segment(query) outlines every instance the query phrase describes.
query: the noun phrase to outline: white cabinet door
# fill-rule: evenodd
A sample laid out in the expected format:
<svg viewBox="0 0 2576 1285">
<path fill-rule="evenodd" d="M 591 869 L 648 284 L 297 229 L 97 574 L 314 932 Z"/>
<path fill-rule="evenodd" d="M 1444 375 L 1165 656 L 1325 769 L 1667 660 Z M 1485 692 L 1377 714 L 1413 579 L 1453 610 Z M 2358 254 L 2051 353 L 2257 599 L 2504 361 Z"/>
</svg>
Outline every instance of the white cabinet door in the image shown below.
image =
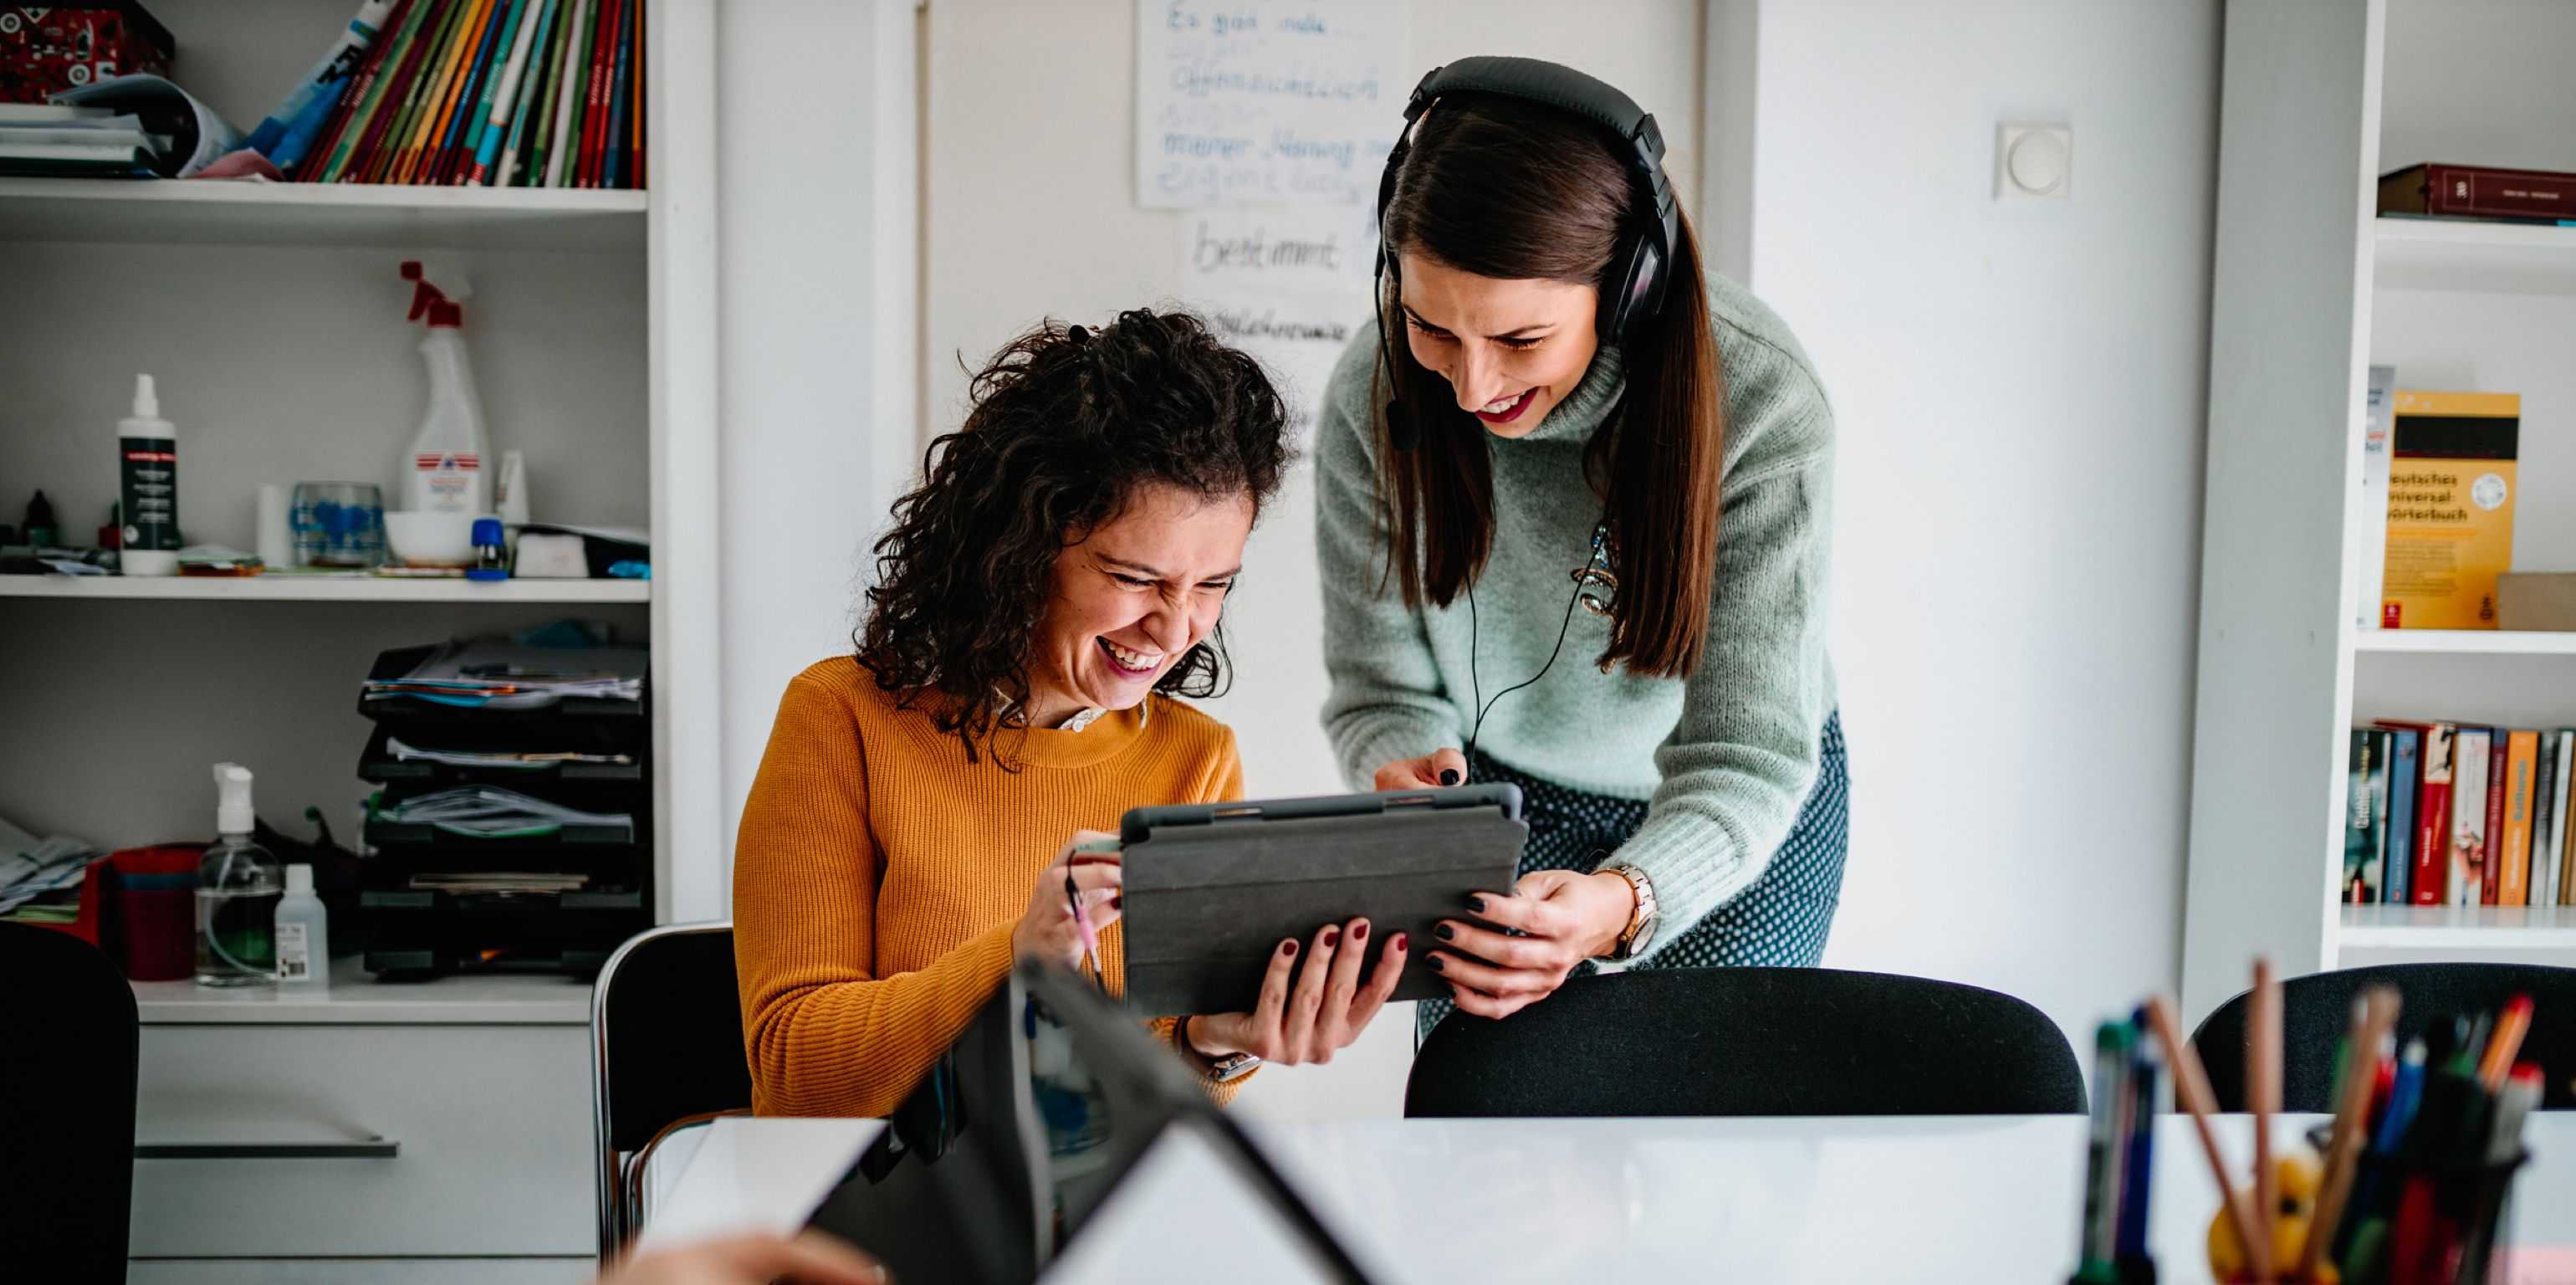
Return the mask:
<svg viewBox="0 0 2576 1285">
<path fill-rule="evenodd" d="M 596 1252 L 587 1030 L 577 1026 L 153 1025 L 142 1029 L 131 1253 L 150 1258 L 425 1257 L 486 1255 L 583 1256 Z"/>
</svg>

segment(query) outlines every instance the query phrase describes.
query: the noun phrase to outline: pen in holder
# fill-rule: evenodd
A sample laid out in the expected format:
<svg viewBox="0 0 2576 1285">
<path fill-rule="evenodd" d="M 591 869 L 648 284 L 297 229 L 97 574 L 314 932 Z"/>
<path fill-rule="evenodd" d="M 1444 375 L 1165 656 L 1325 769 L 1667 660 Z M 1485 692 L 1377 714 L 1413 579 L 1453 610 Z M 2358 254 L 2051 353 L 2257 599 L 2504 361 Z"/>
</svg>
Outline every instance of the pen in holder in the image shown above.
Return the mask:
<svg viewBox="0 0 2576 1285">
<path fill-rule="evenodd" d="M 2387 1285 L 2483 1285 L 2510 1280 L 2511 1195 L 2514 1181 L 2532 1155 L 2518 1146 L 2502 1158 L 2490 1152 L 2468 1159 L 2435 1160 L 2405 1151 L 2365 1150 L 2358 1158 L 2353 1212 L 2332 1251 L 2344 1280 L 2383 1282 Z M 2322 1128 L 2310 1136 L 2322 1146 L 2326 1131 Z"/>
</svg>

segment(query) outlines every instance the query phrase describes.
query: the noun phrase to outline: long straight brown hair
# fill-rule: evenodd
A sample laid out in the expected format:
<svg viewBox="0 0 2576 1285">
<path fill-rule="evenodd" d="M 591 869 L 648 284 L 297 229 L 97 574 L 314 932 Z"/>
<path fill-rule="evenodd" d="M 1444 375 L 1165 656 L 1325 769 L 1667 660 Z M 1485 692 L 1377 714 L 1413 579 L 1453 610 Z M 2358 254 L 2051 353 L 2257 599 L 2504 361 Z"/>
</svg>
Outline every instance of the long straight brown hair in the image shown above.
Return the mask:
<svg viewBox="0 0 2576 1285">
<path fill-rule="evenodd" d="M 1650 676 L 1687 677 L 1703 655 L 1716 555 L 1724 426 L 1723 388 L 1695 235 L 1686 216 L 1679 220 L 1660 311 L 1631 321 L 1619 345 L 1626 379 L 1622 405 L 1594 433 L 1584 452 L 1585 478 L 1606 509 L 1616 584 L 1608 645 L 1595 663 Z M 1598 126 L 1544 106 L 1488 95 L 1451 95 L 1422 117 L 1399 171 L 1381 232 L 1392 251 L 1416 253 L 1470 274 L 1501 279 L 1542 279 L 1593 286 L 1607 308 L 1617 283 L 1606 280 L 1624 233 L 1651 224 L 1654 213 Z M 1494 515 L 1488 435 L 1481 422 L 1456 406 L 1447 380 L 1415 361 L 1406 334 L 1386 336 L 1396 370 L 1372 377 L 1391 379 L 1417 434 L 1414 449 L 1395 450 L 1383 414 L 1378 420 L 1379 504 L 1392 572 L 1409 606 L 1451 604 L 1481 572 L 1492 546 Z M 1380 324 L 1404 327 L 1400 272 L 1386 278 Z M 1585 551 L 1568 549 L 1569 573 Z"/>
</svg>

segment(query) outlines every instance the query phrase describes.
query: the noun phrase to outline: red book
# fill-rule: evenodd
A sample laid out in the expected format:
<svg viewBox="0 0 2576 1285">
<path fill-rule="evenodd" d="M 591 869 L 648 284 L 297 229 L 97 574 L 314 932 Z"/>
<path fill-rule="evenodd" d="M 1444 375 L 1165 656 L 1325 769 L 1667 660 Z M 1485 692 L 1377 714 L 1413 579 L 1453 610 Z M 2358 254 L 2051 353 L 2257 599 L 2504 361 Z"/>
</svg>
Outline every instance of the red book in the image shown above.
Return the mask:
<svg viewBox="0 0 2576 1285">
<path fill-rule="evenodd" d="M 398 32 L 415 0 L 398 0 L 379 28 L 357 72 L 344 86 L 325 124 L 308 147 L 295 172 L 298 181 L 308 181 L 323 168 L 331 152 L 365 102 L 367 94 L 378 78 Z"/>
<path fill-rule="evenodd" d="M 2445 164 L 2420 164 L 2393 172 L 2380 179 L 2378 212 L 2458 217 L 2555 220 L 2576 219 L 2576 174 Z"/>
<path fill-rule="evenodd" d="M 2409 888 L 2414 905 L 2443 905 L 2448 884 L 2448 855 L 2451 845 L 2451 806 L 2455 726 L 2448 724 L 2380 721 L 2377 726 L 2411 728 L 2421 733 L 2420 778 L 2415 818 L 2417 830 Z"/>
<path fill-rule="evenodd" d="M 2487 779 L 2486 822 L 2483 838 L 2483 850 L 2477 868 L 2481 873 L 2478 901 L 2484 905 L 2498 905 L 2499 875 L 2504 849 L 2504 832 L 2509 766 L 2509 738 L 2507 729 L 2497 728 L 2491 739 L 2490 767 Z"/>
<path fill-rule="evenodd" d="M 600 153 L 607 126 L 611 56 L 618 26 L 623 21 L 624 0 L 600 0 L 605 9 L 598 24 L 597 39 L 592 50 L 585 87 L 584 128 L 578 160 L 578 187 L 598 187 Z"/>
</svg>

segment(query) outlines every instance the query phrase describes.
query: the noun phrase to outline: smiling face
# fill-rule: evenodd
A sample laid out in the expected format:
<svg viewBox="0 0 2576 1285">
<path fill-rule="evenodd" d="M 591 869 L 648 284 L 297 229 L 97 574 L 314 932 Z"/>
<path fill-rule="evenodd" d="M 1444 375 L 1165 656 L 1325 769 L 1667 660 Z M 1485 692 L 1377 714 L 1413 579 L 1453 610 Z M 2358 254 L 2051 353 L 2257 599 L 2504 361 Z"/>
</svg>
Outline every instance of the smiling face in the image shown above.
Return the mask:
<svg viewBox="0 0 2576 1285">
<path fill-rule="evenodd" d="M 1592 286 L 1544 279 L 1499 279 L 1466 272 L 1419 253 L 1405 250 L 1397 255 L 1407 340 L 1415 360 L 1451 383 L 1460 408 L 1476 415 L 1496 437 L 1517 438 L 1534 431 L 1553 407 L 1572 393 L 1587 371 L 1598 346 L 1595 325 L 1597 292 Z"/>
<path fill-rule="evenodd" d="M 1164 483 L 1147 483 L 1131 494 L 1121 512 L 1060 552 L 1055 562 L 1051 596 L 1038 629 L 1030 667 L 1029 726 L 1050 729 L 1085 708 L 1116 710 L 1138 705 L 1189 650 L 1213 634 L 1227 593 L 1238 574 L 1256 509 L 1249 493 L 1214 500 Z"/>
</svg>

